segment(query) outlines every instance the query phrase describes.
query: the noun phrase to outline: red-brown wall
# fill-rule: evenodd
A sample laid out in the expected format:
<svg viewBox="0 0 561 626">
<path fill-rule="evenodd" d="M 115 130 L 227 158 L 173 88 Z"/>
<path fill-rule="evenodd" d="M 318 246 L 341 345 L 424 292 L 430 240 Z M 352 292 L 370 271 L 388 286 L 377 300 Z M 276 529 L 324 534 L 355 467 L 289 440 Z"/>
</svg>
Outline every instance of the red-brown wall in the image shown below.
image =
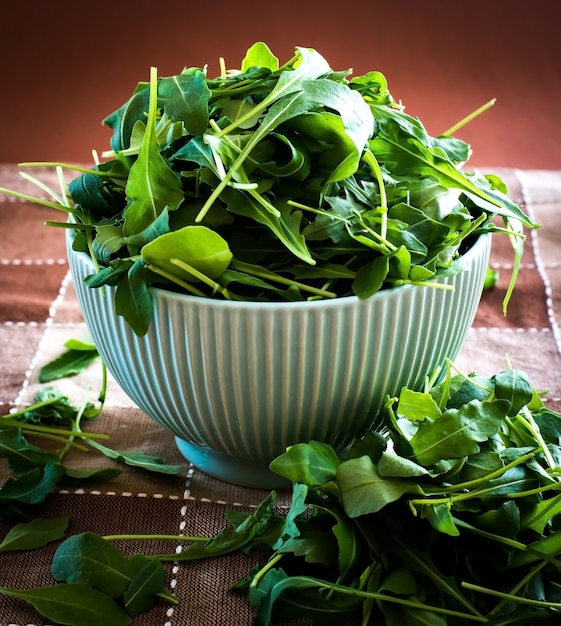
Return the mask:
<svg viewBox="0 0 561 626">
<path fill-rule="evenodd" d="M 77 0 L 40 0 L 5 4 L 0 17 L 0 162 L 58 160 L 90 163 L 92 148 L 100 152 L 108 148 L 109 131 L 100 121 L 129 98 L 137 82 L 147 80 L 150 66 L 157 66 L 160 75 L 177 73 L 185 66 L 209 66 L 209 76 L 218 75 L 218 58 L 224 56 L 227 67 L 236 68 L 248 47 L 257 40 L 265 41 L 282 61 L 290 59 L 295 46 L 314 47 L 325 56 L 334 70 L 352 67 L 357 75 L 377 68 L 387 76 L 393 97 L 405 103 L 407 113 L 420 117 L 431 134 L 438 134 L 493 97 L 497 99 L 495 106 L 458 134 L 475 149 L 470 166 L 561 169 L 561 64 L 559 50 L 561 4 L 555 0 L 391 0 L 381 1 L 290 0 L 285 2 L 145 0 L 83 3 Z"/>
</svg>

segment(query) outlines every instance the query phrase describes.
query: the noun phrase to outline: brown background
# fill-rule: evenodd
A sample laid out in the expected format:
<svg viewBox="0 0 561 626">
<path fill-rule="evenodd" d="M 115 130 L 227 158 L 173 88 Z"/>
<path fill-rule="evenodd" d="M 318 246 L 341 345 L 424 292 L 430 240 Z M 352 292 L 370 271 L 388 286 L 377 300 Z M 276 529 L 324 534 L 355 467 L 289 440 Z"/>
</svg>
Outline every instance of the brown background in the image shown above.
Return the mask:
<svg viewBox="0 0 561 626">
<path fill-rule="evenodd" d="M 535 169 L 561 169 L 561 65 L 559 47 L 561 4 L 555 0 L 471 0 L 464 2 L 437 0 L 368 1 L 302 0 L 270 3 L 247 0 L 243 2 L 168 0 L 164 3 L 145 0 L 83 3 L 72 0 L 32 1 L 5 4 L 0 17 L 0 58 L 1 80 L 0 115 L 0 163 L 38 160 L 91 161 L 91 149 L 101 152 L 108 147 L 109 132 L 100 121 L 124 102 L 139 81 L 147 80 L 150 66 L 157 66 L 161 75 L 178 73 L 185 66 L 207 66 L 210 77 L 218 75 L 218 58 L 223 55 L 229 68 L 237 68 L 247 48 L 258 39 L 267 42 L 282 62 L 291 58 L 295 45 L 315 48 L 326 57 L 334 70 L 352 67 L 357 75 L 376 68 L 386 74 L 393 96 L 404 103 L 409 114 L 420 117 L 431 134 L 439 134 L 491 98 L 498 98 L 495 106 L 458 135 L 473 145 L 472 166 Z"/>
</svg>

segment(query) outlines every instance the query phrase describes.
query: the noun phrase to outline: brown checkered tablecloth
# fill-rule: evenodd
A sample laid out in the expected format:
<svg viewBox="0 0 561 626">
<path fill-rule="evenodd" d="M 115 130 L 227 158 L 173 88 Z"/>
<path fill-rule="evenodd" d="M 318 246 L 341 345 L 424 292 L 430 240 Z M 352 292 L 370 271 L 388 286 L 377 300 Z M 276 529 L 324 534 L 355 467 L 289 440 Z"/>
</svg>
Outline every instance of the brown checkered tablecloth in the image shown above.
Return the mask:
<svg viewBox="0 0 561 626">
<path fill-rule="evenodd" d="M 484 293 L 475 322 L 456 364 L 463 370 L 492 375 L 510 365 L 527 372 L 535 388 L 546 392 L 545 403 L 557 411 L 561 410 L 561 263 L 561 171 L 519 171 L 494 169 L 508 184 L 511 196 L 543 227 L 530 233 L 516 289 L 505 318 L 502 313 L 502 298 L 509 279 L 512 257 L 507 237 L 495 236 L 490 264 L 501 272 L 498 287 Z M 170 477 L 127 467 L 112 482 L 89 483 L 87 488 L 62 488 L 48 498 L 40 513 L 44 517 L 71 516 L 70 533 L 89 531 L 101 534 L 143 533 L 213 535 L 226 525 L 224 514 L 227 508 L 252 509 L 267 495 L 266 491 L 242 488 L 212 479 L 186 463 L 175 447 L 173 436 L 151 421 L 110 381 L 106 407 L 91 429 L 109 434 L 113 449 L 144 451 L 185 467 L 180 475 Z M 63 231 L 43 226 L 44 220 L 64 218 L 58 212 L 0 195 L 0 415 L 31 401 L 40 386 L 36 377 L 41 366 L 59 354 L 66 339 L 82 337 L 85 329 L 68 272 Z M 253 614 L 243 596 L 229 592 L 230 585 L 248 573 L 256 557 L 237 554 L 212 560 L 168 566 L 170 588 L 180 601 L 177 607 L 159 603 L 150 612 L 133 619 L 134 626 L 243 626 L 251 624 Z M 52 544 L 38 551 L 0 554 L 0 587 L 25 587 L 53 584 L 49 565 L 57 544 Z M 100 366 L 94 363 L 80 376 L 55 383 L 76 405 L 88 397 L 95 401 L 101 378 Z M 26 603 L 0 595 L 0 626 L 44 625 L 45 621 Z M 0 166 L 0 186 L 36 193 L 36 189 L 18 175 L 16 166 Z M 65 461 L 79 467 L 104 467 L 112 463 L 100 455 L 72 453 Z M 127 552 L 172 553 L 179 545 L 159 541 L 149 544 L 126 544 Z M 42 169 L 32 173 L 56 186 L 53 173 Z M 7 476 L 6 468 L 0 464 L 0 485 Z M 289 494 L 281 494 L 280 505 L 287 506 Z M 0 538 L 10 526 L 0 523 Z"/>
</svg>

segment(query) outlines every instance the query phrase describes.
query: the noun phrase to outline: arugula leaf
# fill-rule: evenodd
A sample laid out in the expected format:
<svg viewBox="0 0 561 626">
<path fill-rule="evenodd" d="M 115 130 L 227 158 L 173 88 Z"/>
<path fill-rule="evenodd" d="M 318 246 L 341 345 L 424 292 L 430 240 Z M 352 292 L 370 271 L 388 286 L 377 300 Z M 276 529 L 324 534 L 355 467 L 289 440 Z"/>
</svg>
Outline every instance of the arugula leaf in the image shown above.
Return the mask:
<svg viewBox="0 0 561 626">
<path fill-rule="evenodd" d="M 479 450 L 478 442 L 486 441 L 490 437 L 498 432 L 505 419 L 509 409 L 509 405 L 506 401 L 483 402 L 475 400 L 458 409 L 450 409 L 435 420 L 426 419 L 420 422 L 418 430 L 409 442 L 416 460 L 424 465 L 433 465 L 442 459 L 459 458 L 475 453 Z"/>
<path fill-rule="evenodd" d="M 88 364 L 96 360 L 99 356 L 96 348 L 93 344 L 89 347 L 85 348 L 83 345 L 77 348 L 69 348 L 57 358 L 41 367 L 38 378 L 39 382 L 44 383 L 79 374 Z"/>
<path fill-rule="evenodd" d="M 27 550 L 39 548 L 64 537 L 69 521 L 69 516 L 64 516 L 57 518 L 49 519 L 37 518 L 29 522 L 18 524 L 12 527 L 0 544 L 0 552 Z"/>
<path fill-rule="evenodd" d="M 126 194 L 129 201 L 123 213 L 124 219 L 123 233 L 127 236 L 134 235 L 142 231 L 155 221 L 164 209 L 175 210 L 184 199 L 179 178 L 171 170 L 160 153 L 155 133 L 157 98 L 156 75 L 154 70 L 151 75 L 150 97 L 148 118 L 144 135 L 137 160 L 131 166 L 126 185 Z"/>
<path fill-rule="evenodd" d="M 88 444 L 104 454 L 104 455 L 117 461 L 125 463 L 131 466 L 143 468 L 155 472 L 167 474 L 177 474 L 183 470 L 183 466 L 179 465 L 170 465 L 165 463 L 164 459 L 138 452 L 130 451 L 115 451 L 93 440 L 89 440 Z"/>
<path fill-rule="evenodd" d="M 204 71 L 198 68 L 190 68 L 175 76 L 161 78 L 158 83 L 157 90 L 158 101 L 169 118 L 175 121 L 182 121 L 187 131 L 193 135 L 201 134 L 206 130 L 209 118 L 208 107 L 208 102 L 211 96 L 211 92 L 206 83 Z"/>
<path fill-rule="evenodd" d="M 130 616 L 125 613 L 111 597 L 94 589 L 84 583 L 75 583 L 71 584 L 64 584 L 27 590 L 0 587 L 0 594 L 6 595 L 24 600 L 30 604 L 42 615 L 48 619 L 60 624 L 71 626 L 98 626 L 103 623 L 107 626 L 128 626 L 131 622 Z"/>
</svg>

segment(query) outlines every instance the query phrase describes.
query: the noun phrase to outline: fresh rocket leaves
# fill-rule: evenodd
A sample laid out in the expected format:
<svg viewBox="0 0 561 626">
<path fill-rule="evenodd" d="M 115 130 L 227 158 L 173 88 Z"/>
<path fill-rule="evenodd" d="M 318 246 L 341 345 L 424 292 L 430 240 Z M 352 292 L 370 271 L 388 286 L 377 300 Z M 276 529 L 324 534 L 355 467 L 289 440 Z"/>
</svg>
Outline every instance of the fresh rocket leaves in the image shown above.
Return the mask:
<svg viewBox="0 0 561 626">
<path fill-rule="evenodd" d="M 261 544 L 272 549 L 269 558 L 238 584 L 256 609 L 256 624 L 264 626 L 284 620 L 309 619 L 313 623 L 385 623 L 391 626 L 406 623 L 460 626 L 474 623 L 501 624 L 557 624 L 561 613 L 559 586 L 561 543 L 559 533 L 561 514 L 561 415 L 545 408 L 524 372 L 509 369 L 489 378 L 453 376 L 451 366 L 442 382 L 425 391 L 403 390 L 398 398 L 388 398 L 383 411 L 386 431 L 369 433 L 337 456 L 329 445 L 314 441 L 294 445 L 271 463 L 271 469 L 293 483 L 292 507 L 285 515 L 271 517 L 271 510 L 262 507 L 240 521 L 239 514 L 230 520 L 235 529 L 226 529 L 209 543 L 192 545 L 193 556 L 208 557 L 230 551 L 232 535 L 240 548 Z"/>
<path fill-rule="evenodd" d="M 41 504 L 62 482 L 74 484 L 94 479 L 110 480 L 121 472 L 120 467 L 112 466 L 95 470 L 84 470 L 66 466 L 63 459 L 71 448 L 86 452 L 94 450 L 115 461 L 146 470 L 167 474 L 177 474 L 182 470 L 182 466 L 167 464 L 164 459 L 133 451 L 117 451 L 101 443 L 108 436 L 101 434 L 82 430 L 81 425 L 84 420 L 91 421 L 98 417 L 103 407 L 106 389 L 104 384 L 99 395 L 99 406 L 86 402 L 80 407 L 73 406 L 67 397 L 49 387 L 44 387 L 36 394 L 35 402 L 31 405 L 0 417 L 0 458 L 6 461 L 9 475 L 0 488 L 0 519 L 29 519 L 34 507 Z M 41 373 L 47 372 L 49 380 L 76 374 L 98 355 L 95 349 L 87 340 L 73 340 L 66 343 L 66 350 L 54 360 L 43 367 Z M 44 449 L 38 444 L 42 441 L 50 441 L 49 449 Z"/>
<path fill-rule="evenodd" d="M 337 455 L 329 445 L 315 441 L 294 445 L 271 463 L 271 469 L 292 482 L 292 502 L 288 511 L 277 512 L 275 491 L 251 512 L 227 511 L 229 526 L 213 537 L 168 536 L 168 540 L 183 543 L 182 551 L 148 557 L 138 554 L 128 558 L 110 542 L 117 540 L 151 541 L 151 535 L 101 537 L 88 532 L 66 538 L 58 547 L 51 566 L 57 585 L 31 590 L 0 588 L 0 593 L 26 600 L 46 617 L 68 625 L 104 622 L 112 626 L 130 623 L 131 618 L 150 609 L 158 597 L 175 604 L 176 600 L 166 589 L 163 561 L 186 562 L 254 549 L 261 560 L 232 590 L 245 593 L 256 611 L 255 626 L 306 619 L 315 624 L 384 623 L 393 626 L 404 623 L 458 626 L 480 623 L 492 626 L 557 624 L 561 613 L 559 574 L 561 567 L 560 525 L 561 515 L 561 415 L 546 408 L 524 372 L 509 369 L 490 377 L 454 375 L 450 363 L 442 382 L 422 391 L 403 389 L 397 398 L 387 398 L 383 411 L 384 431 L 368 433 Z M 0 552 L 15 549 L 33 549 L 62 538 L 68 519 L 39 520 L 15 526 L 0 544 Z"/>
<path fill-rule="evenodd" d="M 350 78 L 350 71 L 334 71 L 318 51 L 297 46 L 294 56 L 282 65 L 263 41 L 249 48 L 238 70 L 223 70 L 220 76 L 210 79 L 202 68 L 190 67 L 173 76 L 158 76 L 153 67 L 148 82 L 139 83 L 130 99 L 103 121 L 114 131 L 104 161 L 83 172 L 68 187 L 68 202 L 57 207 L 71 215 L 77 235 L 73 247 L 94 256 L 95 272 L 85 280 L 91 288 L 115 285 L 116 310 L 139 336 L 147 332 L 152 314 L 150 285 L 199 296 L 241 300 L 297 300 L 355 295 L 365 299 L 380 290 L 406 284 L 430 285 L 434 277 L 462 271 L 461 255 L 482 232 L 508 232 L 514 246 L 514 266 L 505 306 L 512 290 L 524 245 L 524 229 L 536 226 L 508 196 L 504 183 L 496 176 L 464 172 L 461 167 L 471 153 L 468 145 L 452 136 L 430 137 L 420 121 L 409 115 L 393 100 L 385 77 L 378 70 Z M 495 218 L 505 221 L 502 229 Z"/>
</svg>

